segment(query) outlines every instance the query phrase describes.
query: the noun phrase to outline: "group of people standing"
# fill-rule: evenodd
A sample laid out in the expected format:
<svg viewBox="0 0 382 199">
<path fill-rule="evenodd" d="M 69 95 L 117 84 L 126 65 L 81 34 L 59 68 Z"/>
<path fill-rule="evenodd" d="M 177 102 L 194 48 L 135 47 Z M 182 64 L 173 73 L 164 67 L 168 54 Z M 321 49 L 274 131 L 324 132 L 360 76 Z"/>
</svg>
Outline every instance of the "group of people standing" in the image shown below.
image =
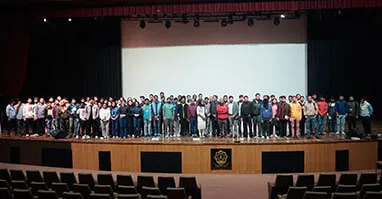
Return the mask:
<svg viewBox="0 0 382 199">
<path fill-rule="evenodd" d="M 205 97 L 201 94 L 174 97 L 173 95 L 166 98 L 162 91 L 159 96 L 150 94 L 148 99 L 141 95 L 139 100 L 132 98 L 126 99 L 122 97 L 118 99 L 93 97 L 81 98 L 79 104 L 74 98 L 70 102 L 65 98 L 50 98 L 47 103 L 43 98 L 28 99 L 25 103 L 18 99 L 11 101 L 6 108 L 6 112 L 8 119 L 8 133 L 14 130 L 16 134 L 28 136 L 50 135 L 56 137 L 68 138 L 72 137 L 85 139 L 92 138 L 101 138 L 154 137 L 184 137 L 189 136 L 203 138 L 213 136 L 241 138 L 267 138 L 273 137 L 288 138 L 299 138 L 303 136 L 320 138 L 321 134 L 330 133 L 343 134 L 345 130 L 345 124 L 347 120 L 349 130 L 356 127 L 356 122 L 360 117 L 366 134 L 371 134 L 371 122 L 370 118 L 373 112 L 372 106 L 363 97 L 358 104 L 351 96 L 347 102 L 342 95 L 337 100 L 333 97 L 327 102 L 323 96 L 318 99 L 317 95 L 308 96 L 306 102 L 304 97 L 299 94 L 292 96 L 281 96 L 277 99 L 274 95 L 261 97 L 259 93 L 255 94 L 255 98 L 251 101 L 248 96 L 239 95 L 237 102 L 233 96 L 224 95 L 220 100 L 217 96 Z M 327 123 L 327 130 L 324 129 Z"/>
</svg>

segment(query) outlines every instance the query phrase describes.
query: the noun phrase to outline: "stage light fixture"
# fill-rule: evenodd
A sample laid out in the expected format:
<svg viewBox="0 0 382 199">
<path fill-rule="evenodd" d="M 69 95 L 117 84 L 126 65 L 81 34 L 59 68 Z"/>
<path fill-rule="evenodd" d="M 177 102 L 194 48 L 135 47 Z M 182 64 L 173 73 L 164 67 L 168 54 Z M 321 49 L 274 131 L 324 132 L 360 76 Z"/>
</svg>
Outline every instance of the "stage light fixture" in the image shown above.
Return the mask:
<svg viewBox="0 0 382 199">
<path fill-rule="evenodd" d="M 186 24 L 187 23 L 189 22 L 187 17 L 187 13 L 183 13 L 182 16 L 182 23 Z"/>
<path fill-rule="evenodd" d="M 199 20 L 196 20 L 195 18 L 194 23 L 194 27 L 199 27 L 200 25 L 200 24 Z"/>
<path fill-rule="evenodd" d="M 233 24 L 234 23 L 233 16 L 231 13 L 228 17 L 228 22 L 229 24 Z"/>
<path fill-rule="evenodd" d="M 165 26 L 168 30 L 171 26 L 171 22 L 168 18 L 165 23 Z"/>
<path fill-rule="evenodd" d="M 228 23 L 226 18 L 224 18 L 223 20 L 222 18 L 221 25 L 222 27 L 226 27 Z"/>
<path fill-rule="evenodd" d="M 71 22 L 73 20 L 70 18 L 68 18 L 68 21 Z"/>
<path fill-rule="evenodd" d="M 42 20 L 45 22 L 47 22 L 47 19 L 45 18 Z"/>
<path fill-rule="evenodd" d="M 276 26 L 280 24 L 281 20 L 280 17 L 275 17 L 273 23 L 275 24 L 273 25 L 277 25 Z"/>
<path fill-rule="evenodd" d="M 141 29 L 144 29 L 146 25 L 145 21 L 143 20 L 144 19 L 140 20 L 140 25 L 139 25 Z"/>
<path fill-rule="evenodd" d="M 248 26 L 251 27 L 254 25 L 254 19 L 253 18 L 249 18 L 247 24 L 248 22 Z"/>
<path fill-rule="evenodd" d="M 159 17 L 158 14 L 154 14 L 153 16 L 155 20 L 158 20 Z"/>
<path fill-rule="evenodd" d="M 283 19 L 286 17 L 284 16 L 286 15 L 282 14 L 279 16 Z"/>
</svg>

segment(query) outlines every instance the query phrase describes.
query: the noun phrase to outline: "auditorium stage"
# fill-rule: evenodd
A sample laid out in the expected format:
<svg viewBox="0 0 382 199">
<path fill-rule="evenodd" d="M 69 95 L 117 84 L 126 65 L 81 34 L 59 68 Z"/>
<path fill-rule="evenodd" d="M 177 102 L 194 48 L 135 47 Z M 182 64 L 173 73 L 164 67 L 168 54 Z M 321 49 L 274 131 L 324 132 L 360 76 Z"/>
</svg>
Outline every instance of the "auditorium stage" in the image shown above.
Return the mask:
<svg viewBox="0 0 382 199">
<path fill-rule="evenodd" d="M 149 138 L 107 139 L 102 140 L 96 139 L 83 140 L 79 139 L 62 139 L 56 140 L 44 137 L 17 137 L 1 136 L 0 141 L 0 161 L 13 163 L 81 169 L 102 170 L 133 172 L 184 173 L 193 173 L 255 174 L 268 173 L 290 173 L 347 171 L 375 169 L 378 155 L 378 145 L 380 141 L 367 139 L 351 140 L 333 135 L 329 135 L 318 139 L 281 140 L 272 139 L 268 140 L 262 139 L 244 139 L 238 143 L 229 138 L 208 138 L 200 140 L 194 140 L 190 138 L 162 138 L 156 141 Z"/>
</svg>

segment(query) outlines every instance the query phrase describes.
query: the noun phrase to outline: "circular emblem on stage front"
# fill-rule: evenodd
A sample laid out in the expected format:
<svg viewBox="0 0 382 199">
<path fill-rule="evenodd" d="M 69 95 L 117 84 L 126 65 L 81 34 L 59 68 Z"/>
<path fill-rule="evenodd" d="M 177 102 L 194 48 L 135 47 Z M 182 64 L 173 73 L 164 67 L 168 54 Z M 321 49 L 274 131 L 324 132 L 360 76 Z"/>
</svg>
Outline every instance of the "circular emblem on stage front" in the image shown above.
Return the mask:
<svg viewBox="0 0 382 199">
<path fill-rule="evenodd" d="M 228 157 L 227 153 L 222 150 L 220 150 L 216 152 L 214 156 L 214 158 L 217 164 L 222 165 L 226 163 L 228 158 Z"/>
</svg>

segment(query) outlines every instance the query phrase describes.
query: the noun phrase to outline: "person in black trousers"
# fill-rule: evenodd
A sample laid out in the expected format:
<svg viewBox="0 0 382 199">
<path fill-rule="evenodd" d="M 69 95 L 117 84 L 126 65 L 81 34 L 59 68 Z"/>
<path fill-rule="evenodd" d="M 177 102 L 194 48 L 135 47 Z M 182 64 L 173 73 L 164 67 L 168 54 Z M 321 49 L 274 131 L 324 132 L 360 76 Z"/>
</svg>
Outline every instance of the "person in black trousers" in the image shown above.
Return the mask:
<svg viewBox="0 0 382 199">
<path fill-rule="evenodd" d="M 281 96 L 280 99 L 281 99 L 278 110 L 278 115 L 277 113 L 276 118 L 279 122 L 280 137 L 284 138 L 285 137 L 286 137 L 287 124 L 289 120 L 290 113 L 290 109 L 289 104 L 286 103 L 286 98 L 285 96 Z"/>
<path fill-rule="evenodd" d="M 181 104 L 179 106 L 178 113 L 177 113 L 179 120 L 179 122 L 181 126 L 181 130 L 180 132 L 181 136 L 185 136 L 188 135 L 189 127 L 188 120 L 187 109 L 188 111 L 188 106 L 185 102 L 185 96 L 182 96 L 181 99 Z"/>
<path fill-rule="evenodd" d="M 241 116 L 243 124 L 243 137 L 246 138 L 248 137 L 248 126 L 249 128 L 249 137 L 253 138 L 252 128 L 251 115 L 253 111 L 252 110 L 252 102 L 249 101 L 248 96 L 246 96 L 245 95 L 243 104 L 241 106 Z"/>
</svg>

